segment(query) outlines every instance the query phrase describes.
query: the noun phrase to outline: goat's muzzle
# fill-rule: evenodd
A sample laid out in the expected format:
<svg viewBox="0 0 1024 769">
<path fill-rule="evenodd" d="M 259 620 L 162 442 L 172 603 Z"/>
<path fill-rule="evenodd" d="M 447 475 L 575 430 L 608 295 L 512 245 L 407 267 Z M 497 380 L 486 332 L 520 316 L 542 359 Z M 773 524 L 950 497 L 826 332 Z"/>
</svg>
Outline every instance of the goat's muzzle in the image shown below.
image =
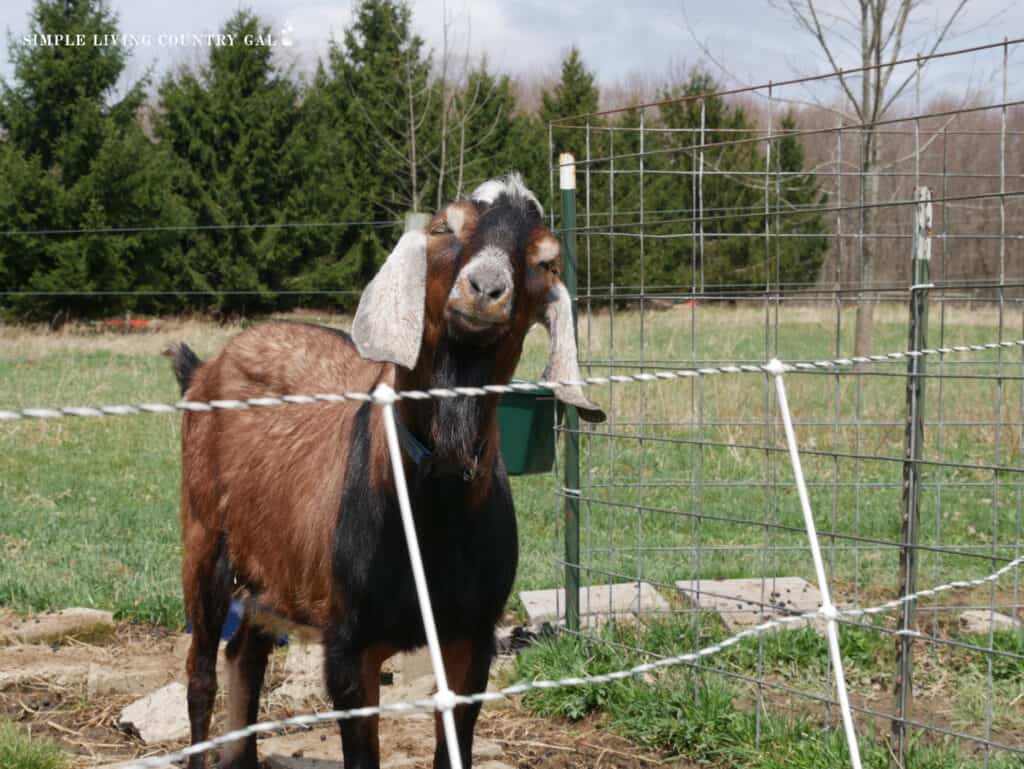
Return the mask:
<svg viewBox="0 0 1024 769">
<path fill-rule="evenodd" d="M 459 273 L 449 294 L 445 307 L 444 316 L 451 334 L 460 340 L 483 343 L 491 341 L 506 329 L 512 315 L 513 301 L 513 277 L 509 257 L 504 251 L 491 247 L 485 249 L 468 263 Z"/>
</svg>

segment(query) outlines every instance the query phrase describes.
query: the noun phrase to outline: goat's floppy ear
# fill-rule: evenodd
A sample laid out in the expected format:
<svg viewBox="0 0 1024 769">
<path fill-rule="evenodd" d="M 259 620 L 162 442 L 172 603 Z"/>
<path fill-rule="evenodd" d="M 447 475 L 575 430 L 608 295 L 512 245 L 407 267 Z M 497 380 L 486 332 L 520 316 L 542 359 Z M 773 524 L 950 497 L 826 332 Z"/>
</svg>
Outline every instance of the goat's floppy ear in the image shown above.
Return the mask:
<svg viewBox="0 0 1024 769">
<path fill-rule="evenodd" d="M 545 322 L 550 338 L 550 343 L 548 364 L 544 374 L 544 379 L 550 381 L 580 380 L 581 376 L 577 359 L 578 353 L 573 326 L 571 298 L 565 286 L 558 282 L 552 292 L 556 295 L 548 304 L 545 311 Z M 577 407 L 580 418 L 591 422 L 602 422 L 606 420 L 605 412 L 585 396 L 580 385 L 556 387 L 554 391 L 557 398 L 566 403 Z"/>
<path fill-rule="evenodd" d="M 370 360 L 395 363 L 411 370 L 418 359 L 423 332 L 426 273 L 426 236 L 421 230 L 404 234 L 383 265 L 362 293 L 352 324 L 352 337 L 360 354 Z"/>
</svg>

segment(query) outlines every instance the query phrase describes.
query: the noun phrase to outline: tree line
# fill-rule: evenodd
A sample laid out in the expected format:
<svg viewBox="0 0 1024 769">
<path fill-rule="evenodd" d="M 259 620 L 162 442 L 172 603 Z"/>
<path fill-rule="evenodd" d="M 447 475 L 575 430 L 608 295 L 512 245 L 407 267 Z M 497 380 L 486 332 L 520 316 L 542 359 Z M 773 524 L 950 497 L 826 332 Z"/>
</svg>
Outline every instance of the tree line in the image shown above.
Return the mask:
<svg viewBox="0 0 1024 769">
<path fill-rule="evenodd" d="M 536 111 L 520 108 L 510 76 L 492 70 L 486 59 L 458 61 L 448 51 L 430 52 L 414 30 L 411 8 L 399 0 L 360 0 L 352 23 L 308 75 L 298 75 L 279 61 L 270 42 L 212 46 L 205 62 L 118 88 L 130 55 L 120 46 L 48 46 L 31 43 L 31 35 L 84 34 L 88 40 L 118 33 L 118 17 L 100 0 L 36 0 L 26 37 L 12 37 L 13 79 L 0 87 L 0 312 L 10 319 L 48 319 L 59 313 L 84 318 L 124 313 L 206 312 L 223 316 L 268 312 L 306 304 L 348 310 L 395 242 L 408 212 L 430 212 L 489 177 L 517 169 L 544 200 L 550 187 L 549 122 L 598 110 L 599 86 L 574 47 L 562 63 L 560 80 L 544 93 Z M 730 141 L 754 122 L 740 105 L 707 97 L 701 117 L 696 101 L 677 102 L 645 111 L 645 143 L 641 162 L 637 111 L 590 119 L 585 126 L 551 128 L 553 150 L 619 160 L 613 169 L 594 161 L 587 212 L 591 223 L 626 222 L 644 206 L 649 211 L 643 244 L 633 237 L 591 237 L 590 278 L 592 286 L 696 286 L 720 289 L 761 281 L 767 256 L 754 235 L 765 230 L 764 195 L 789 208 L 814 208 L 822 195 L 811 175 L 803 175 L 803 148 L 792 136 L 778 140 L 773 165 L 787 182 L 772 192 L 726 175 L 709 176 L 700 202 L 704 209 L 737 212 L 704 227 L 714 232 L 697 266 L 688 243 L 696 231 L 693 173 L 696 154 L 685 150 L 702 121 L 707 128 L 705 161 L 720 171 L 765 168 L 760 144 Z M 780 226 L 809 236 L 783 240 L 770 260 L 780 282 L 813 282 L 824 258 L 823 223 L 815 213 L 786 217 Z M 270 26 L 244 9 L 227 20 L 220 31 L 239 40 L 270 41 Z M 718 86 L 707 73 L 694 69 L 684 82 L 664 85 L 662 98 L 712 93 Z"/>
</svg>

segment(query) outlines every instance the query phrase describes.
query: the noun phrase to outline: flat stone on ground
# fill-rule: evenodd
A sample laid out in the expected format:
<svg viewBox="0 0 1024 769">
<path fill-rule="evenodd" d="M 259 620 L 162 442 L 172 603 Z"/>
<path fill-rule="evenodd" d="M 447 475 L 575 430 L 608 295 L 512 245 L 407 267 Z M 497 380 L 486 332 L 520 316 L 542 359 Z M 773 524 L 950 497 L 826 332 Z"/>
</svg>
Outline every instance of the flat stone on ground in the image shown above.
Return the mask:
<svg viewBox="0 0 1024 769">
<path fill-rule="evenodd" d="M 127 728 L 137 733 L 144 742 L 148 744 L 181 739 L 189 735 L 189 724 L 187 712 L 187 691 L 185 686 L 178 682 L 174 682 L 127 706 L 120 714 L 119 723 L 122 728 Z"/>
<path fill-rule="evenodd" d="M 403 673 L 403 681 L 392 686 L 381 687 L 380 694 L 380 700 L 382 704 L 391 704 L 418 701 L 432 697 L 435 691 L 435 680 L 432 672 L 407 681 Z M 420 713 L 409 716 L 409 718 L 428 717 L 429 713 L 425 711 Z"/>
<path fill-rule="evenodd" d="M 651 584 L 631 582 L 608 585 L 597 585 L 581 588 L 579 601 L 581 621 L 594 623 L 612 616 L 617 620 L 634 619 L 641 616 L 666 613 L 670 611 L 670 605 Z M 565 589 L 547 589 L 520 592 L 519 596 L 532 625 L 565 621 Z"/>
<path fill-rule="evenodd" d="M 426 675 L 434 675 L 428 648 L 424 647 L 417 650 L 398 654 L 390 660 L 390 666 L 394 672 L 400 676 L 400 680 L 404 682 L 412 681 Z"/>
<path fill-rule="evenodd" d="M 1012 630 L 1022 626 L 1020 621 L 1000 613 L 983 610 L 966 610 L 960 616 L 960 628 L 962 632 L 972 634 L 987 634 L 991 626 L 996 630 Z"/>
<path fill-rule="evenodd" d="M 324 657 L 322 645 L 317 643 L 304 644 L 298 641 L 289 643 L 285 666 L 285 679 L 271 694 L 272 699 L 288 705 L 298 706 L 310 700 L 324 700 L 326 696 L 323 681 L 323 671 Z"/>
<path fill-rule="evenodd" d="M 87 676 L 87 694 L 89 698 L 106 695 L 142 695 L 167 683 L 175 677 L 176 670 L 169 670 L 165 664 L 142 665 L 139 659 L 130 667 L 116 667 L 95 663 L 89 665 Z"/>
<path fill-rule="evenodd" d="M 289 642 L 285 666 L 285 674 L 289 677 L 296 677 L 321 679 L 323 674 L 324 655 L 322 645 L 317 643 L 306 644 L 299 642 Z"/>
<path fill-rule="evenodd" d="M 39 684 L 48 684 L 60 687 L 78 686 L 86 682 L 89 668 L 92 663 L 93 649 L 83 646 L 61 646 L 54 648 L 37 644 L 17 644 L 0 648 L 0 691 L 30 683 Z"/>
<path fill-rule="evenodd" d="M 0 634 L 6 642 L 35 643 L 52 643 L 71 638 L 82 640 L 90 640 L 109 635 L 114 630 L 114 620 L 111 612 L 87 608 L 69 608 L 56 612 L 34 615 L 27 617 L 8 618 L 6 626 L 0 629 Z"/>
<path fill-rule="evenodd" d="M 704 610 L 716 612 L 730 631 L 737 632 L 772 619 L 817 611 L 821 604 L 821 594 L 817 587 L 798 577 L 778 577 L 763 579 L 758 578 L 690 581 L 677 581 L 675 584 L 684 600 Z M 811 624 L 820 630 L 825 626 L 821 620 L 814 620 Z"/>
</svg>

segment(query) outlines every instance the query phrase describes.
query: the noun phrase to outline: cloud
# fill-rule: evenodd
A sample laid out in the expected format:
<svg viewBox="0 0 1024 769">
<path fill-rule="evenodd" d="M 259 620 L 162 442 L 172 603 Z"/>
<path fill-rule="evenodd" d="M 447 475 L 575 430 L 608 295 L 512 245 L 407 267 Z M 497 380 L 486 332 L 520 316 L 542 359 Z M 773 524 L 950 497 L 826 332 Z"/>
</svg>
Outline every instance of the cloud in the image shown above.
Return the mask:
<svg viewBox="0 0 1024 769">
<path fill-rule="evenodd" d="M 639 72 L 657 79 L 666 75 L 671 65 L 698 63 L 701 56 L 690 30 L 742 83 L 751 84 L 828 71 L 828 64 L 809 38 L 784 13 L 752 0 L 595 0 L 570 3 L 530 0 L 511 3 L 497 0 L 413 0 L 414 27 L 434 51 L 441 50 L 445 15 L 450 19 L 450 44 L 457 52 L 469 45 L 474 56 L 486 54 L 494 69 L 520 75 L 555 72 L 569 45 L 578 45 L 588 66 L 597 72 L 599 81 L 607 85 Z M 325 55 L 332 35 L 339 40 L 352 19 L 354 2 L 328 2 L 324 0 L 251 0 L 252 8 L 276 30 L 289 23 L 294 44 L 287 52 L 300 68 L 312 69 L 318 56 Z M 112 6 L 120 15 L 122 31 L 131 33 L 214 32 L 239 8 L 239 0 L 196 0 L 168 5 L 112 0 Z M 969 5 L 960 27 L 964 34 L 950 40 L 950 48 L 1000 40 L 1007 29 L 1024 29 L 1024 3 L 1008 5 L 1002 0 L 976 0 Z M 152 63 L 158 76 L 180 62 L 195 63 L 197 51 L 165 49 L 135 50 L 132 71 L 139 74 Z M 5 0 L 0 22 L 18 38 L 26 29 L 33 0 Z M 917 33 L 929 33 L 957 0 L 937 0 L 922 8 Z M 975 69 L 961 61 L 956 67 L 936 62 L 931 68 L 943 81 L 966 77 Z M 1020 89 L 1023 46 L 1012 57 L 1011 89 Z M 6 38 L 0 38 L 0 76 L 11 77 Z M 843 0 L 820 0 L 826 9 L 842 10 Z M 988 23 L 999 10 L 1005 10 L 996 23 Z"/>
</svg>

